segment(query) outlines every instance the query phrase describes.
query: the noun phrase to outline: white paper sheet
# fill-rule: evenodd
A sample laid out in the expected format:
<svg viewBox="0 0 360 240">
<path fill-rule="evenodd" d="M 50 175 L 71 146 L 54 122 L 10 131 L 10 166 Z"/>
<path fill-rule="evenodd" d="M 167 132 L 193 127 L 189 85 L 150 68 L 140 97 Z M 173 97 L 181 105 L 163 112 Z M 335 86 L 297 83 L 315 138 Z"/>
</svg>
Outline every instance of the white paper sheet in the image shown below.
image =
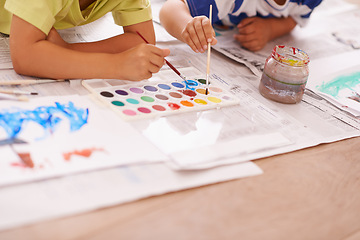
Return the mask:
<svg viewBox="0 0 360 240">
<path fill-rule="evenodd" d="M 13 138 L 27 142 L 22 144 L 18 143 L 11 144 L 14 150 L 9 152 L 9 145 L 0 146 L 0 186 L 56 177 L 64 175 L 128 164 L 164 161 L 168 158 L 163 154 L 127 123 L 122 121 L 118 116 L 106 109 L 97 106 L 85 97 L 68 96 L 64 97 L 57 97 L 35 98 L 26 103 L 22 102 L 0 101 L 0 140 Z M 16 153 L 29 153 L 32 160 L 32 165 L 24 163 Z"/>
<path fill-rule="evenodd" d="M 6 86 L 17 85 L 25 85 L 36 84 L 56 82 L 58 80 L 49 79 L 45 79 L 17 74 L 13 69 L 3 69 L 1 70 L 0 71 L 0 85 Z M 62 81 L 64 80 L 60 80 L 58 81 Z"/>
<path fill-rule="evenodd" d="M 239 178 L 260 175 L 263 171 L 252 162 L 243 163 L 204 170 L 194 171 L 184 171 L 174 172 L 166 166 L 162 164 L 144 164 L 140 165 L 119 167 L 101 171 L 86 173 L 34 183 L 25 184 L 17 186 L 4 188 L 0 188 L 0 230 L 26 225 L 59 217 L 63 217 L 97 209 L 161 194 Z"/>
<path fill-rule="evenodd" d="M 360 57 L 360 50 L 356 51 L 348 52 L 343 54 L 339 54 L 333 57 L 320 59 L 314 61 L 311 69 L 311 75 L 309 76 L 309 80 L 306 87 L 344 111 L 348 112 L 357 117 L 360 117 L 360 64 L 358 60 Z M 319 66 L 328 66 L 328 71 L 323 71 L 319 70 Z"/>
</svg>

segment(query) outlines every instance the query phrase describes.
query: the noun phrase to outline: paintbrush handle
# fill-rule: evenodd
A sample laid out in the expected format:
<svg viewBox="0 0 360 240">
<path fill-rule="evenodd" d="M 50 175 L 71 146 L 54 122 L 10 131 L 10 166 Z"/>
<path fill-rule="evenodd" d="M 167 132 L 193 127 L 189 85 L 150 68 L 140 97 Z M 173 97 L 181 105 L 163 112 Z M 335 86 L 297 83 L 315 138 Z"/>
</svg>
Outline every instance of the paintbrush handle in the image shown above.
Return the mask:
<svg viewBox="0 0 360 240">
<path fill-rule="evenodd" d="M 181 73 L 169 62 L 165 59 L 166 64 L 177 74 L 180 76 L 181 76 Z"/>
<path fill-rule="evenodd" d="M 208 42 L 208 46 L 207 59 L 207 74 L 211 73 L 210 72 L 210 58 L 211 48 L 211 44 L 212 43 Z M 209 17 L 210 23 L 211 25 L 212 19 L 212 5 L 210 5 L 209 13 Z"/>
<path fill-rule="evenodd" d="M 21 95 L 38 95 L 38 93 L 36 92 L 31 92 L 18 90 L 4 89 L 0 89 L 0 93 L 10 94 Z"/>
<path fill-rule="evenodd" d="M 210 62 L 211 48 L 211 43 L 208 43 L 208 47 L 207 58 L 207 74 L 211 73 L 210 72 Z"/>
<path fill-rule="evenodd" d="M 45 83 L 60 82 L 65 81 L 65 79 L 53 80 L 47 79 L 49 80 L 43 79 L 45 80 L 36 79 L 34 80 L 31 79 L 27 80 L 0 80 L 0 85 L 23 85 L 40 84 Z"/>
<path fill-rule="evenodd" d="M 210 72 L 210 64 L 211 48 L 211 44 L 212 43 L 208 42 L 208 46 L 207 59 L 207 72 L 206 70 L 207 79 L 206 83 L 208 87 L 208 76 Z M 212 5 L 210 5 L 209 16 L 210 24 L 212 20 Z"/>
<path fill-rule="evenodd" d="M 28 101 L 29 99 L 27 97 L 23 96 L 17 96 L 9 94 L 4 93 L 0 93 L 0 100 L 7 100 L 22 101 Z"/>
</svg>

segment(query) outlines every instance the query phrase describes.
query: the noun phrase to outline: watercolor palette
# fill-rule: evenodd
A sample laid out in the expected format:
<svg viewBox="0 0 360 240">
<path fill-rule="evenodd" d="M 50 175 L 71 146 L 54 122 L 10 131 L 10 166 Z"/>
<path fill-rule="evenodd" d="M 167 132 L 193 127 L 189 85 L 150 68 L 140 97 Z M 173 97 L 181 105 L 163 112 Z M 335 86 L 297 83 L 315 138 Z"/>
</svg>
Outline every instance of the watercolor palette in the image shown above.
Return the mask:
<svg viewBox="0 0 360 240">
<path fill-rule="evenodd" d="M 158 116 L 164 116 L 177 113 L 206 110 L 221 107 L 238 104 L 239 100 L 232 94 L 217 86 L 209 84 L 209 93 L 205 95 L 206 85 L 204 79 L 195 79 L 185 81 L 150 81 L 116 85 L 116 81 L 119 83 L 119 80 L 107 80 L 101 79 L 83 80 L 82 85 L 122 116 L 125 120 L 133 120 L 145 118 L 152 118 Z"/>
</svg>

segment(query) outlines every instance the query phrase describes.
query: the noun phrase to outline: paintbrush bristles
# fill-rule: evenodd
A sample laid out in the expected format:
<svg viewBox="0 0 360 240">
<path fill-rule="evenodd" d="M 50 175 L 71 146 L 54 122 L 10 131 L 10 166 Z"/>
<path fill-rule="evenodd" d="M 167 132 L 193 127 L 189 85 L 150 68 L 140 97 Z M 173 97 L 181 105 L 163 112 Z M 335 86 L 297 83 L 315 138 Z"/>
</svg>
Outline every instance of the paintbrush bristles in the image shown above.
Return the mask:
<svg viewBox="0 0 360 240">
<path fill-rule="evenodd" d="M 212 43 L 208 42 L 208 46 L 207 59 L 207 63 L 206 80 L 206 90 L 205 94 L 207 95 L 208 94 L 208 90 L 209 80 L 208 81 L 210 70 L 210 58 L 211 48 L 211 44 Z M 210 5 L 209 15 L 210 25 L 212 21 L 212 5 Z"/>
</svg>

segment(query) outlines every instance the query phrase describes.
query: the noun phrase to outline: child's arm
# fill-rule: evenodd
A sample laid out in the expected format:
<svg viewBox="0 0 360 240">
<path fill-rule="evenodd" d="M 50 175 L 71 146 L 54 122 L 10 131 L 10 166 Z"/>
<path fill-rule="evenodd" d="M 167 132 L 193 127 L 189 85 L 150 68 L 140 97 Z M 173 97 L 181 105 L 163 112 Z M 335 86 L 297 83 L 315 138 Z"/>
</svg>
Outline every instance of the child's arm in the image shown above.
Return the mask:
<svg viewBox="0 0 360 240">
<path fill-rule="evenodd" d="M 48 78 L 62 79 L 81 78 L 108 78 L 132 80 L 139 80 L 150 78 L 152 74 L 158 72 L 164 63 L 164 57 L 170 53 L 168 49 L 163 50 L 152 45 L 143 43 L 143 40 L 135 33 L 138 31 L 150 40 L 147 41 L 155 42 L 154 37 L 152 37 L 152 31 L 148 32 L 147 26 L 149 26 L 147 22 L 137 24 L 127 27 L 125 31 L 126 37 L 116 37 L 100 43 L 80 44 L 73 45 L 69 48 L 63 46 L 64 42 L 47 39 L 47 37 L 42 31 L 18 17 L 14 15 L 12 21 L 10 36 L 10 50 L 14 68 L 17 73 L 27 75 Z M 122 51 L 124 52 L 113 54 L 111 49 L 117 49 L 113 52 Z M 54 32 L 52 37 L 59 40 Z M 124 51 L 127 48 L 131 49 Z"/>
<path fill-rule="evenodd" d="M 207 48 L 207 43 L 210 42 L 213 46 L 218 42 L 215 38 L 215 33 L 208 18 L 204 16 L 200 16 L 193 18 L 190 13 L 188 8 L 183 0 L 167 0 L 164 4 L 160 12 L 160 19 L 161 23 L 164 27 L 171 35 L 180 40 L 186 43 L 196 52 L 204 52 Z"/>
<path fill-rule="evenodd" d="M 283 18 L 267 18 L 267 19 L 256 17 L 250 17 L 242 20 L 237 26 L 239 33 L 234 36 L 235 39 L 240 42 L 242 46 L 252 51 L 257 51 L 261 49 L 265 46 L 267 42 L 276 38 L 284 35 L 292 31 L 297 23 L 291 17 Z"/>
</svg>

